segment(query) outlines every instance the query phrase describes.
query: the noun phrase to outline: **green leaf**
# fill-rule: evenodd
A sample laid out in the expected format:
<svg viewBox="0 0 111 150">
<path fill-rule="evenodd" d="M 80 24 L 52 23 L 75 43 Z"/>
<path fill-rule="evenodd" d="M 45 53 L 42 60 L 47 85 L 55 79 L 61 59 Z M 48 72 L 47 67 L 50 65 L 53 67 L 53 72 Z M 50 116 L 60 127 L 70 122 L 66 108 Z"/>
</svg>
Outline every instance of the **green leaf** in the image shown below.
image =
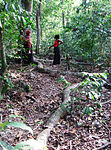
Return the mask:
<svg viewBox="0 0 111 150">
<path fill-rule="evenodd" d="M 102 123 L 105 123 L 105 120 L 102 120 Z"/>
<path fill-rule="evenodd" d="M 30 127 L 23 123 L 19 122 L 12 122 L 7 124 L 9 125 L 7 126 L 13 127 L 22 128 L 20 129 L 27 130 L 33 135 L 33 131 Z"/>
<path fill-rule="evenodd" d="M 13 85 L 9 78 L 6 79 L 6 80 L 10 88 L 12 88 Z"/>
<path fill-rule="evenodd" d="M 24 25 L 26 25 L 26 21 L 24 17 L 22 15 L 22 18 L 21 18 L 23 22 Z"/>
<path fill-rule="evenodd" d="M 97 103 L 97 107 L 100 109 L 102 106 L 100 103 Z"/>
<path fill-rule="evenodd" d="M 14 4 L 12 4 L 12 8 L 13 8 L 15 12 L 16 10 L 16 9 Z"/>
<path fill-rule="evenodd" d="M 24 120 L 26 119 L 22 116 L 14 115 L 13 114 L 8 117 L 10 118 L 20 118 Z"/>
<path fill-rule="evenodd" d="M 89 92 L 88 95 L 89 95 L 89 99 L 95 100 L 93 99 L 95 98 L 93 93 L 91 92 Z"/>
<path fill-rule="evenodd" d="M 16 150 L 20 149 L 21 150 L 21 149 L 25 150 L 29 150 L 33 148 L 34 146 L 37 147 L 38 145 L 37 141 L 33 139 L 29 139 L 29 140 L 22 142 L 21 142 L 15 146 L 14 150 Z"/>
<path fill-rule="evenodd" d="M 1 92 L 2 95 L 5 93 L 8 87 L 8 84 L 6 84 L 3 88 Z"/>
<path fill-rule="evenodd" d="M 2 146 L 3 150 L 14 150 L 14 148 L 5 142 L 1 140 L 0 141 L 0 145 Z"/>
<path fill-rule="evenodd" d="M 0 95 L 0 100 L 3 98 L 1 94 Z"/>
<path fill-rule="evenodd" d="M 92 111 L 92 107 L 87 106 L 83 109 L 83 113 L 88 114 L 86 115 L 90 115 Z"/>
<path fill-rule="evenodd" d="M 26 150 L 30 150 L 31 148 L 31 146 L 26 142 L 22 142 L 18 144 L 17 144 L 14 149 L 15 150 L 23 149 Z"/>
<path fill-rule="evenodd" d="M 8 121 L 4 122 L 6 123 L 0 123 L 0 127 L 2 127 L 3 131 L 5 131 L 8 123 Z"/>
<path fill-rule="evenodd" d="M 107 79 L 107 73 L 101 73 L 101 76 L 106 79 Z"/>
<path fill-rule="evenodd" d="M 0 1 L 0 3 L 3 3 L 5 1 L 1 0 Z"/>
</svg>

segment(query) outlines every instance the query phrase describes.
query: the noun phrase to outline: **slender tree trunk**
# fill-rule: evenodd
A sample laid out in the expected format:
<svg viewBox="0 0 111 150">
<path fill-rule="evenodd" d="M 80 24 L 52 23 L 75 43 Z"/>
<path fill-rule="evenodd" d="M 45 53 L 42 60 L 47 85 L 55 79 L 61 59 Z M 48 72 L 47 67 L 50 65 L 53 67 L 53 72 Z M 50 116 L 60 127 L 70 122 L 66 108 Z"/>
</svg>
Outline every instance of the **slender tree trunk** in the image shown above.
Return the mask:
<svg viewBox="0 0 111 150">
<path fill-rule="evenodd" d="M 36 20 L 37 32 L 37 36 L 36 49 L 36 54 L 39 54 L 40 44 L 40 36 L 41 32 L 40 23 L 41 12 L 42 6 L 41 1 L 43 0 L 39 0 L 39 4 L 36 14 Z"/>
<path fill-rule="evenodd" d="M 82 4 L 86 6 L 86 4 L 87 0 L 82 0 Z"/>
<path fill-rule="evenodd" d="M 65 15 L 63 9 L 62 11 L 62 19 L 63 29 L 65 26 Z M 64 0 L 62 0 L 62 3 L 64 9 Z"/>
<path fill-rule="evenodd" d="M 69 24 L 70 20 L 69 22 L 70 17 L 69 19 L 70 11 L 68 6 L 67 15 L 67 22 L 66 26 L 69 27 Z"/>
<path fill-rule="evenodd" d="M 83 10 L 84 14 L 86 11 L 86 4 L 87 0 L 82 0 Z"/>
<path fill-rule="evenodd" d="M 1 75 L 3 75 L 6 69 L 7 65 L 5 52 L 4 48 L 3 39 L 3 28 L 0 20 L 0 58 L 2 66 L 1 69 Z"/>
<path fill-rule="evenodd" d="M 31 12 L 32 12 L 33 6 L 33 0 L 23 0 L 21 1 L 23 6 L 26 11 Z"/>
</svg>

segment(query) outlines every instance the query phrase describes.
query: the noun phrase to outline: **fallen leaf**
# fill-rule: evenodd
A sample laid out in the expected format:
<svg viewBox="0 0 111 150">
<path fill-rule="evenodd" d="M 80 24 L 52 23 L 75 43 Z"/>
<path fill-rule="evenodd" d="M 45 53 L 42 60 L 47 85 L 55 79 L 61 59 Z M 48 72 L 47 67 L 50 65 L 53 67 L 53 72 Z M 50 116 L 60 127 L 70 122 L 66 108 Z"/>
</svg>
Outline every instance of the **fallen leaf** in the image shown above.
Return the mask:
<svg viewBox="0 0 111 150">
<path fill-rule="evenodd" d="M 76 132 L 76 129 L 72 129 L 70 132 L 71 134 L 72 132 L 72 134 Z"/>
</svg>

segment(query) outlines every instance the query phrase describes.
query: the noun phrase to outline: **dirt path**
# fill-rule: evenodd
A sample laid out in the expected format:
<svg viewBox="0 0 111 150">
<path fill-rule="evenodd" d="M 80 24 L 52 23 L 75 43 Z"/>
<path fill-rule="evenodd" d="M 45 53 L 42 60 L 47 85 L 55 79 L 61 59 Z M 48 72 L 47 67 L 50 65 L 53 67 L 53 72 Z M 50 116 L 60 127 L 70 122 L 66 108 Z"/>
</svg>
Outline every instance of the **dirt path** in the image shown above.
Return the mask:
<svg viewBox="0 0 111 150">
<path fill-rule="evenodd" d="M 45 128 L 45 124 L 51 115 L 59 106 L 63 100 L 62 90 L 63 91 L 63 84 L 57 84 L 57 77 L 46 74 L 42 74 L 31 70 L 35 67 L 30 65 L 20 68 L 20 65 L 16 65 L 11 69 L 10 67 L 10 76 L 14 85 L 15 85 L 12 91 L 8 90 L 7 94 L 1 102 L 0 107 L 2 110 L 2 117 L 4 122 L 10 114 L 17 114 L 25 118 L 25 123 L 32 128 L 34 132 L 33 136 L 26 131 L 20 129 L 12 128 L 7 128 L 5 132 L 1 132 L 1 136 L 0 139 L 5 141 L 14 146 L 19 142 L 26 140 L 30 138 L 36 138 L 39 133 Z M 104 109 L 103 116 L 108 116 L 110 119 L 106 123 L 106 127 L 102 125 L 100 129 L 97 132 L 95 127 L 93 129 L 91 117 L 88 122 L 86 116 L 82 119 L 89 124 L 86 126 L 81 126 L 80 127 L 78 123 L 82 120 L 78 113 L 73 115 L 69 114 L 64 118 L 62 118 L 54 129 L 51 133 L 51 135 L 48 140 L 48 150 L 56 150 L 57 148 L 60 150 L 80 150 L 78 149 L 87 150 L 91 150 L 104 144 L 109 140 L 109 131 L 111 128 L 111 105 L 110 104 L 105 104 Z M 73 76 L 67 75 L 65 77 L 68 81 L 72 83 L 76 83 L 82 80 Z M 20 81 L 21 81 L 30 85 L 30 91 L 28 92 L 24 91 L 21 87 Z M 51 66 L 45 65 L 52 69 L 64 69 L 59 66 Z M 107 96 L 107 98 L 111 96 L 111 91 L 108 90 L 104 92 Z M 15 119 L 9 119 L 16 121 L 21 121 L 20 117 Z M 105 120 L 100 114 L 99 119 L 101 120 Z"/>
</svg>

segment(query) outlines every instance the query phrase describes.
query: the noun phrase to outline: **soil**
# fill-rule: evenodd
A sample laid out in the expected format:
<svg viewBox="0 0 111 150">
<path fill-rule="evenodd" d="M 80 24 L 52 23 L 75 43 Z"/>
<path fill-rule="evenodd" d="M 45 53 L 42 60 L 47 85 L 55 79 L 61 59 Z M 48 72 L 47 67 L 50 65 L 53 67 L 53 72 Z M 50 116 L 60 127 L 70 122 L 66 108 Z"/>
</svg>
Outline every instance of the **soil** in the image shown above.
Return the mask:
<svg viewBox="0 0 111 150">
<path fill-rule="evenodd" d="M 33 71 L 34 65 L 22 66 L 18 64 L 13 64 L 8 69 L 10 79 L 14 86 L 11 90 L 10 87 L 6 92 L 3 98 L 0 102 L 0 108 L 1 122 L 5 122 L 7 119 L 10 122 L 14 121 L 23 122 L 27 125 L 31 127 L 34 133 L 34 135 L 25 130 L 19 128 L 9 127 L 6 128 L 5 132 L 1 130 L 0 133 L 0 140 L 2 140 L 13 146 L 22 141 L 32 138 L 36 139 L 37 135 L 45 129 L 45 124 L 50 117 L 63 101 L 63 94 L 64 86 L 61 82 L 57 83 L 58 75 L 54 76 L 50 76 L 49 74 L 38 73 L 37 71 Z M 96 110 L 96 112 L 91 115 L 87 115 L 82 113 L 85 106 L 90 102 L 85 99 L 83 101 L 72 104 L 70 109 L 67 113 L 67 115 L 60 119 L 56 126 L 52 131 L 47 143 L 48 150 L 92 150 L 101 146 L 111 141 L 111 102 L 104 104 L 101 108 Z M 105 101 L 110 100 L 111 96 L 111 89 L 104 89 L 102 92 L 101 102 Z M 72 84 L 76 83 L 81 82 L 82 79 L 69 75 L 65 75 L 65 79 Z M 58 66 L 53 66 L 50 64 L 45 64 L 44 66 L 54 70 L 66 70 L 63 64 Z M 74 91 L 74 93 L 72 90 L 71 94 L 72 100 L 75 96 L 81 97 L 81 94 Z M 25 117 L 25 121 L 21 118 L 7 118 L 12 114 L 20 116 Z M 24 88 L 25 87 L 20 82 L 28 84 L 28 89 Z M 105 148 L 107 150 L 111 149 L 111 145 Z"/>
</svg>

